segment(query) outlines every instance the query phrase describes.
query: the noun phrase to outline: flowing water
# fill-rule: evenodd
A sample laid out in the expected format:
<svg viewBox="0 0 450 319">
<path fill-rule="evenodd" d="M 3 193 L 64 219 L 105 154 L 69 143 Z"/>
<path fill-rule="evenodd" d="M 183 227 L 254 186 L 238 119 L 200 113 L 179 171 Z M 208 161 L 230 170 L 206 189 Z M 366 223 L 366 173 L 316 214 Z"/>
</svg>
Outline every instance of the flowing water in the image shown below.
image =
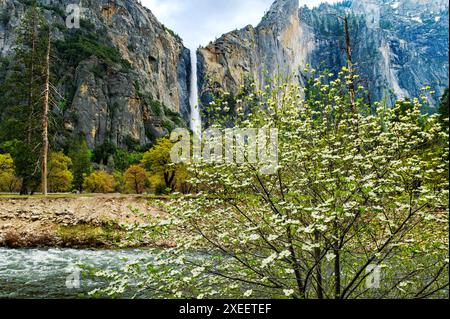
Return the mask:
<svg viewBox="0 0 450 319">
<path fill-rule="evenodd" d="M 190 103 L 191 113 L 190 126 L 192 131 L 196 137 L 201 138 L 201 131 L 202 127 L 200 111 L 199 102 L 198 89 L 197 66 L 197 57 L 196 50 L 190 50 L 191 61 L 191 65 L 190 88 Z"/>
<path fill-rule="evenodd" d="M 86 293 L 105 284 L 97 279 L 81 277 L 77 286 L 73 280 L 78 278 L 77 265 L 81 264 L 99 269 L 118 269 L 127 263 L 144 258 L 151 258 L 151 252 L 143 250 L 85 250 L 63 249 L 8 249 L 0 248 L 0 298 L 71 298 L 86 297 Z"/>
</svg>

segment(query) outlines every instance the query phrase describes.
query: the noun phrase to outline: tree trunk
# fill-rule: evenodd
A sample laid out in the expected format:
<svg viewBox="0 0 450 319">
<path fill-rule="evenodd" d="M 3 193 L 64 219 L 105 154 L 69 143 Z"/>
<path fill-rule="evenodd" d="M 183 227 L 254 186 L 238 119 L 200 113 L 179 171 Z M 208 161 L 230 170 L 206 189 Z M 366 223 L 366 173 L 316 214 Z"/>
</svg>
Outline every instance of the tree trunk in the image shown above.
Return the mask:
<svg viewBox="0 0 450 319">
<path fill-rule="evenodd" d="M 336 239 L 334 245 L 334 252 L 335 256 L 334 263 L 334 267 L 335 287 L 335 299 L 341 299 L 341 266 L 339 240 L 338 241 L 339 236 L 338 225 L 336 221 L 334 224 L 335 232 L 335 237 Z"/>
<path fill-rule="evenodd" d="M 51 46 L 50 35 L 49 31 L 48 38 L 47 49 L 45 61 L 45 68 L 44 99 L 43 104 L 42 127 L 42 142 L 43 146 L 42 153 L 42 192 L 44 196 L 47 196 L 48 191 L 47 173 L 48 147 L 49 142 L 48 139 L 48 124 L 49 102 L 49 97 L 50 65 L 50 52 Z"/>
<path fill-rule="evenodd" d="M 22 181 L 22 183 L 20 191 L 20 195 L 28 195 L 28 182 L 25 177 Z"/>
<path fill-rule="evenodd" d="M 135 188 L 136 194 L 141 194 L 140 192 L 140 188 L 139 186 L 137 174 L 134 176 Z"/>
<path fill-rule="evenodd" d="M 31 43 L 32 41 L 31 50 L 32 50 L 29 68 L 29 77 L 28 81 L 29 81 L 28 108 L 29 113 L 28 118 L 28 124 L 27 141 L 28 145 L 31 145 L 32 133 L 32 124 L 34 109 L 33 93 L 34 75 L 34 63 L 36 47 L 36 32 L 37 34 L 36 25 L 36 21 L 33 21 L 33 29 Z"/>
<path fill-rule="evenodd" d="M 174 187 L 175 173 L 176 175 L 175 171 L 170 173 L 169 172 L 165 172 L 164 175 L 165 180 L 166 188 L 170 188 L 172 192 Z"/>
<path fill-rule="evenodd" d="M 293 243 L 292 235 L 290 226 L 288 226 L 287 230 L 287 234 L 289 250 L 290 251 L 293 262 L 294 272 L 299 293 L 300 298 L 303 299 L 305 298 L 305 285 L 303 284 L 303 280 L 300 269 L 300 264 L 297 258 L 297 257 Z"/>
<path fill-rule="evenodd" d="M 315 248 L 314 251 L 315 258 L 315 262 L 317 263 L 316 277 L 317 281 L 317 298 L 320 299 L 324 299 L 323 290 L 323 279 L 322 270 L 321 253 L 321 249 L 319 248 Z M 318 231 L 316 229 L 315 234 L 315 243 L 318 244 L 320 239 L 320 235 Z"/>
</svg>

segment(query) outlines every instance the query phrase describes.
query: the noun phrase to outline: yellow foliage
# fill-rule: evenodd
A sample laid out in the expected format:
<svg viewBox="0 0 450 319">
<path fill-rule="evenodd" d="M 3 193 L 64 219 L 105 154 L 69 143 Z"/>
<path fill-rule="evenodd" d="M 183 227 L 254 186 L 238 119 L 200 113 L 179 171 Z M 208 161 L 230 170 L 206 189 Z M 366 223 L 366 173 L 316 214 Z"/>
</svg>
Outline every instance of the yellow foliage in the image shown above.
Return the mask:
<svg viewBox="0 0 450 319">
<path fill-rule="evenodd" d="M 162 138 L 148 151 L 143 156 L 142 164 L 146 170 L 150 172 L 150 182 L 157 193 L 162 193 L 167 191 L 174 191 L 178 189 L 184 188 L 185 182 L 188 177 L 188 173 L 185 164 L 174 164 L 170 157 L 171 150 L 174 144 L 171 142 L 169 138 Z"/>
<path fill-rule="evenodd" d="M 14 171 L 14 163 L 12 158 L 10 154 L 0 154 L 0 192 L 14 192 L 18 190 L 19 184 L 19 179 L 15 176 Z"/>
<path fill-rule="evenodd" d="M 104 171 L 98 171 L 93 173 L 86 178 L 84 182 L 83 187 L 87 192 L 96 193 L 109 193 L 113 192 L 114 188 L 114 179 L 111 175 Z"/>
<path fill-rule="evenodd" d="M 73 174 L 69 169 L 72 164 L 71 158 L 65 156 L 63 152 L 55 152 L 50 155 L 49 167 L 48 174 L 48 187 L 50 192 L 66 192 L 70 190 L 72 185 L 73 178 Z"/>
</svg>

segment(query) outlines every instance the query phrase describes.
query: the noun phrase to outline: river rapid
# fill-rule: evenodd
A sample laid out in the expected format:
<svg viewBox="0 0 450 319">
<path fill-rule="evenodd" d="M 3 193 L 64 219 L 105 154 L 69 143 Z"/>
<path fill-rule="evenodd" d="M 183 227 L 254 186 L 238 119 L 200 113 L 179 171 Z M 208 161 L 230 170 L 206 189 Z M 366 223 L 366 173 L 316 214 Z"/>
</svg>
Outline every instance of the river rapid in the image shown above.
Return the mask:
<svg viewBox="0 0 450 319">
<path fill-rule="evenodd" d="M 140 249 L 131 250 L 86 250 L 64 249 L 12 249 L 0 248 L 0 298 L 40 299 L 88 298 L 87 293 L 95 288 L 104 287 L 105 283 L 95 278 L 87 278 L 81 275 L 77 265 L 84 265 L 98 269 L 119 269 L 127 263 L 144 259 L 151 258 L 152 252 Z"/>
</svg>

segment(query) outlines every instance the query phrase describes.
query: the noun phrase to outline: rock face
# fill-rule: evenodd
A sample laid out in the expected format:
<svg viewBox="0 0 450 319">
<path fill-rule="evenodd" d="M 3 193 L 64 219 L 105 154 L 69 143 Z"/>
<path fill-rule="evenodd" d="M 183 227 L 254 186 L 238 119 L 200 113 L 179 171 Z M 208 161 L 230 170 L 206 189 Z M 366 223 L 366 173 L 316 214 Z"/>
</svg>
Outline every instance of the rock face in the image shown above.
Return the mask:
<svg viewBox="0 0 450 319">
<path fill-rule="evenodd" d="M 200 95 L 204 105 L 208 102 L 208 89 L 211 85 L 235 93 L 239 86 L 251 80 L 261 87 L 267 78 L 282 74 L 300 82 L 305 79 L 304 68 L 307 64 L 319 70 L 327 69 L 336 73 L 346 62 L 342 21 L 337 16 L 349 15 L 353 55 L 363 85 L 368 87 L 372 101 L 418 96 L 422 87 L 428 85 L 437 93 L 430 101 L 435 104 L 443 89 L 448 86 L 448 47 L 449 43 L 448 22 L 448 4 L 446 0 L 375 0 L 347 1 L 334 5 L 322 5 L 314 9 L 300 8 L 298 0 L 276 0 L 257 28 L 250 26 L 224 35 L 215 42 L 197 51 Z M 85 0 L 80 29 L 68 29 L 65 24 L 67 6 L 72 0 L 37 0 L 39 6 L 52 27 L 55 85 L 63 98 L 54 110 L 63 129 L 58 129 L 56 140 L 63 144 L 65 139 L 71 135 L 84 134 L 91 148 L 107 143 L 122 147 L 132 144 L 145 145 L 178 126 L 185 126 L 189 119 L 190 53 L 183 45 L 182 40 L 158 21 L 153 14 L 136 0 Z M 15 32 L 25 11 L 32 2 L 23 0 L 0 0 L 0 83 L 9 69 L 5 60 L 11 60 L 16 42 Z"/>
<path fill-rule="evenodd" d="M 299 8 L 299 0 L 277 0 L 257 27 L 248 26 L 243 29 L 226 34 L 198 52 L 202 64 L 199 68 L 199 74 L 203 96 L 203 102 L 207 103 L 207 90 L 210 85 L 221 87 L 233 93 L 250 77 L 258 85 L 264 84 L 266 76 L 273 77 L 281 73 L 291 75 L 293 81 L 301 81 L 304 77 L 303 70 L 307 64 L 318 70 L 330 70 L 335 73 L 346 64 L 344 30 L 342 21 L 339 16 L 349 16 L 353 56 L 362 84 L 369 89 L 371 101 L 379 101 L 386 98 L 389 104 L 396 98 L 417 97 L 424 86 L 430 86 L 437 94 L 430 98 L 431 105 L 435 104 L 443 91 L 448 86 L 449 76 L 448 52 L 449 38 L 448 2 L 444 0 L 429 1 L 421 0 L 377 0 L 345 1 L 335 5 L 323 4 L 313 10 L 306 7 Z"/>
<path fill-rule="evenodd" d="M 249 77 L 259 84 L 263 83 L 267 73 L 273 75 L 278 72 L 289 74 L 297 72 L 300 65 L 305 65 L 306 61 L 308 48 L 302 45 L 303 27 L 300 23 L 298 12 L 298 1 L 277 0 L 273 5 L 261 23 L 255 29 L 250 25 L 241 30 L 235 31 L 224 35 L 215 42 L 204 48 L 199 49 L 200 60 L 203 64 L 200 68 L 201 83 L 204 89 L 205 80 L 218 84 L 226 90 L 233 91 Z"/>
<path fill-rule="evenodd" d="M 131 140 L 143 145 L 162 135 L 175 126 L 184 126 L 189 117 L 189 79 L 190 61 L 189 50 L 184 47 L 181 39 L 159 22 L 151 12 L 135 0 L 109 0 L 83 1 L 82 21 L 80 30 L 65 28 L 66 5 L 74 2 L 70 0 L 38 0 L 46 18 L 53 26 L 52 37 L 56 44 L 55 53 L 59 58 L 56 72 L 57 86 L 60 92 L 65 98 L 63 113 L 65 131 L 63 135 L 82 133 L 86 135 L 89 146 L 94 147 L 108 142 L 118 146 L 123 146 Z M 0 0 L 0 57 L 10 57 L 16 40 L 14 30 L 19 24 L 29 2 L 17 0 Z M 64 48 L 73 44 L 78 32 L 83 32 L 82 40 L 96 38 L 91 54 L 67 57 L 67 53 L 77 54 Z M 103 52 L 116 52 L 122 61 L 111 63 Z"/>
</svg>

